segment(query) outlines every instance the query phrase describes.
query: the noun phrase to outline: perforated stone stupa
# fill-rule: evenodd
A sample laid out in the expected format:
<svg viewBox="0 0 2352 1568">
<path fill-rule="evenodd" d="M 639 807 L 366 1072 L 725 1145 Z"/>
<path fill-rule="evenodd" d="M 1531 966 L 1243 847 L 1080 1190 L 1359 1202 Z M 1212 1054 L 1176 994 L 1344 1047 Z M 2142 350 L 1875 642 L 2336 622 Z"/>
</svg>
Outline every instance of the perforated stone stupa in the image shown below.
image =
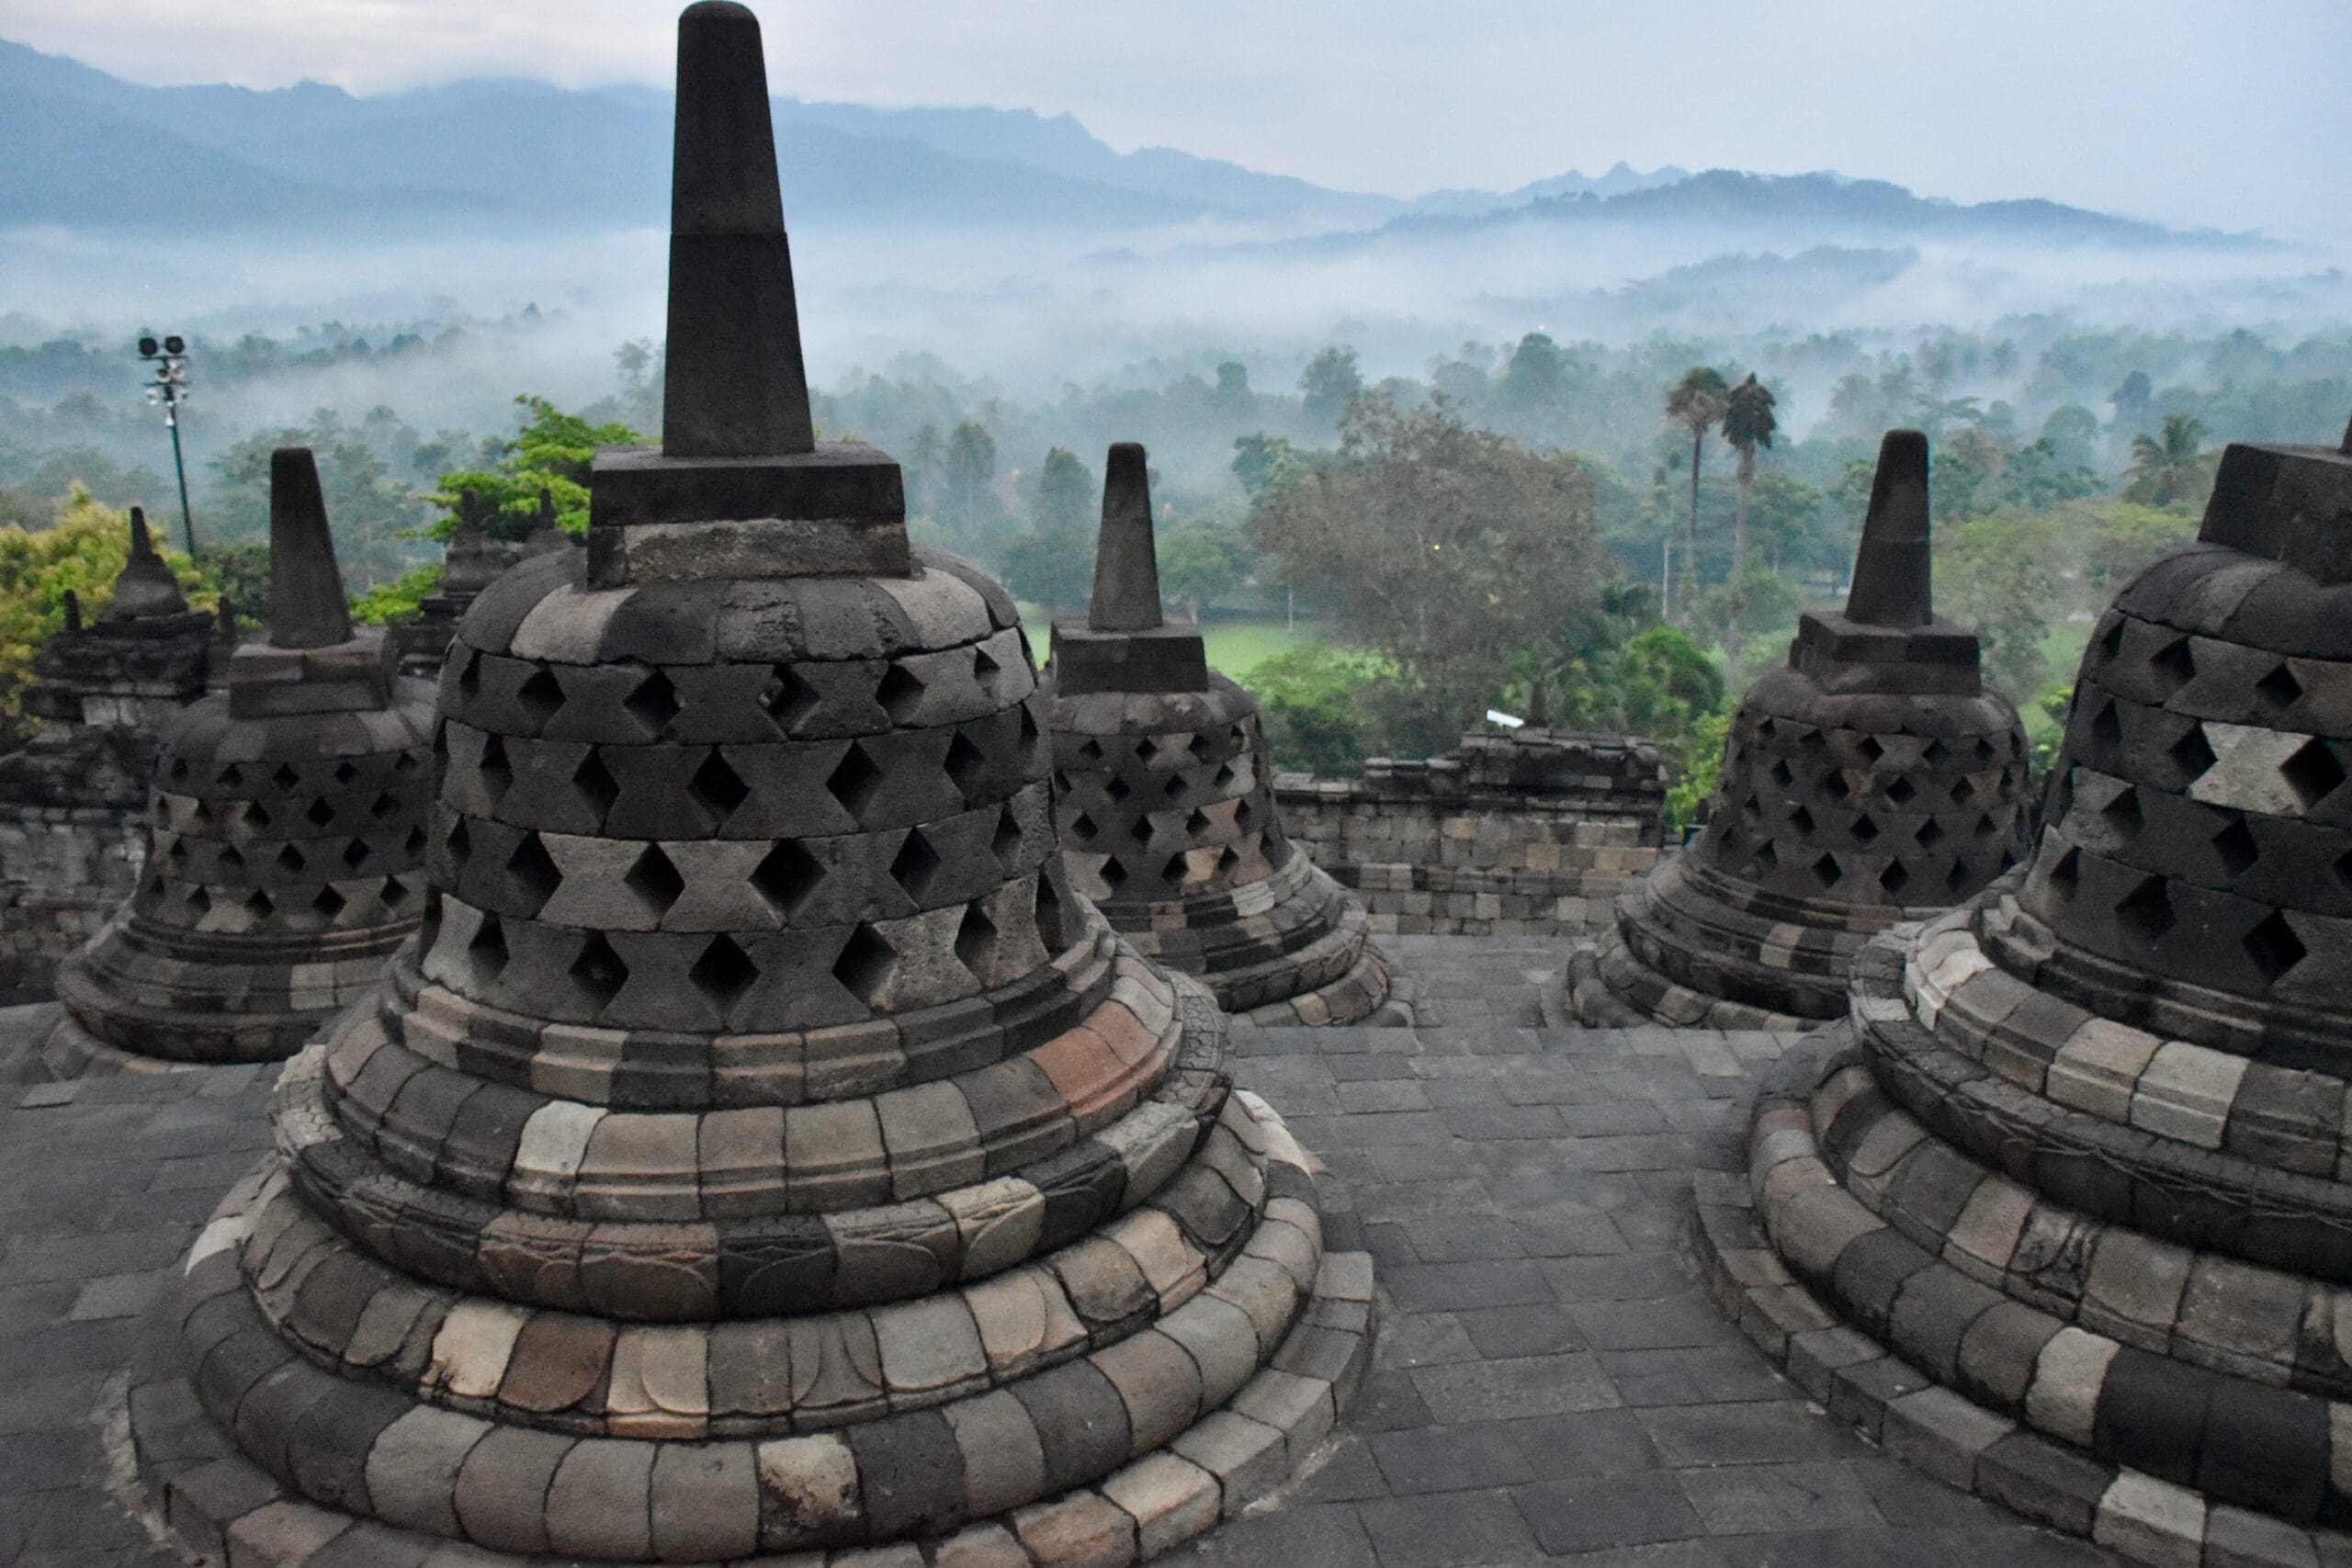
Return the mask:
<svg viewBox="0 0 2352 1568">
<path fill-rule="evenodd" d="M 1226 676 L 1208 671 L 1198 625 L 1165 620 L 1158 577 L 1146 455 L 1142 446 L 1125 442 L 1110 447 L 1091 604 L 1085 622 L 1056 621 L 1050 666 L 1057 795 L 1061 835 L 1078 887 L 1145 953 L 1207 982 L 1222 1009 L 1255 1023 L 1311 1025 L 1410 1021 L 1361 905 L 1287 840 L 1275 812 L 1266 744 L 1255 700 Z"/>
<path fill-rule="evenodd" d="M 2230 446 L 2199 537 L 2126 586 L 2097 625 L 2081 665 L 2051 806 L 2031 864 L 1958 911 L 1873 940 L 1853 970 L 1851 1019 L 1795 1059 L 1755 1123 L 1749 1178 L 1756 1214 L 1782 1265 L 1812 1295 L 1778 1308 L 1792 1356 L 1830 1333 L 1891 1348 L 1917 1390 L 1932 1382 L 1979 1484 L 2054 1522 L 2105 1530 L 2148 1561 L 2172 1561 L 2202 1532 L 2206 1562 L 2335 1562 L 2352 1544 L 2352 436 L 2345 449 Z M 1745 1277 L 1770 1286 L 1770 1270 L 1750 1252 Z"/>
<path fill-rule="evenodd" d="M 811 438 L 757 25 L 748 9 L 706 0 L 682 17 L 664 444 L 598 454 L 588 547 L 527 559 L 481 593 L 460 627 L 440 689 L 447 753 L 431 837 L 432 913 L 379 996 L 350 1010 L 286 1070 L 273 1109 L 277 1150 L 223 1204 L 157 1317 L 130 1400 L 141 1472 L 188 1544 L 285 1563 L 458 1562 L 1126 1563 L 1200 1531 L 1286 1473 L 1329 1427 L 1369 1344 L 1370 1260 L 1324 1253 L 1307 1162 L 1270 1109 L 1228 1089 L 1225 1025 L 1206 990 L 1138 955 L 1068 883 L 1053 829 L 1046 709 L 1010 596 L 967 562 L 908 550 L 898 466 L 874 448 Z"/>
<path fill-rule="evenodd" d="M 1934 615 L 1930 579 L 1927 439 L 1917 432 L 1893 431 L 1883 439 L 1846 611 L 1803 615 L 1785 668 L 1770 672 L 1746 693 L 1730 723 L 1712 817 L 1695 842 L 1619 896 L 1613 927 L 1572 952 L 1545 1008 L 1559 1021 L 1603 1027 L 1649 1022 L 1729 1029 L 1799 1029 L 1840 1013 L 1851 959 L 1876 932 L 1967 899 L 2019 861 L 2028 820 L 2025 736 L 2013 705 L 1981 684 L 1976 635 Z"/>
<path fill-rule="evenodd" d="M 89 942 L 58 967 L 57 993 L 66 1010 L 41 1054 L 57 1076 L 166 1063 L 280 1060 L 380 977 L 386 959 L 422 917 L 433 719 L 429 684 L 397 679 L 382 631 L 351 626 L 311 452 L 284 447 L 271 463 L 272 627 L 232 655 L 227 687 L 179 711 L 161 733 L 151 798 L 148 859 L 135 892 Z"/>
<path fill-rule="evenodd" d="M 419 602 L 419 620 L 402 628 L 400 639 L 401 668 L 407 672 L 436 677 L 458 625 L 474 599 L 514 560 L 515 552 L 491 537 L 486 525 L 485 503 L 480 492 L 469 491 L 460 493 L 455 525 L 446 548 L 443 573 L 437 591 Z"/>
</svg>

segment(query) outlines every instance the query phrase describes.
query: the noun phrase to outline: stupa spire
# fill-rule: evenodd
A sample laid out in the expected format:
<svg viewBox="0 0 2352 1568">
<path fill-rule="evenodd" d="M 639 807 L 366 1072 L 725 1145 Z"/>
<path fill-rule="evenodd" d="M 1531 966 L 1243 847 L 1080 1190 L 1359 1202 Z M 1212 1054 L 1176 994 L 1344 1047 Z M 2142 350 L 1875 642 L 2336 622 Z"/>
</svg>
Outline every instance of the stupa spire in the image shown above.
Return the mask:
<svg viewBox="0 0 2352 1568">
<path fill-rule="evenodd" d="M 682 13 L 679 28 L 662 450 L 667 457 L 751 457 L 809 453 L 815 446 L 779 184 L 759 23 L 750 9 L 730 0 L 701 0 Z"/>
<path fill-rule="evenodd" d="M 1845 614 L 1853 622 L 1893 628 L 1924 627 L 1934 619 L 1930 555 L 1928 438 L 1919 430 L 1887 431 L 1882 444 Z"/>
<path fill-rule="evenodd" d="M 1146 450 L 1139 443 L 1121 442 L 1109 448 L 1089 623 L 1097 631 L 1141 631 L 1161 626 L 1164 617 L 1157 565 Z"/>
<path fill-rule="evenodd" d="M 321 649 L 349 641 L 353 635 L 348 605 L 337 564 L 313 455 L 308 447 L 280 447 L 271 457 L 271 602 L 269 643 L 275 648 L 295 649 Z"/>
<path fill-rule="evenodd" d="M 174 574 L 157 553 L 142 509 L 134 505 L 130 511 L 130 549 L 125 568 L 117 580 L 106 618 L 111 620 L 144 619 L 186 614 L 188 606 Z"/>
</svg>

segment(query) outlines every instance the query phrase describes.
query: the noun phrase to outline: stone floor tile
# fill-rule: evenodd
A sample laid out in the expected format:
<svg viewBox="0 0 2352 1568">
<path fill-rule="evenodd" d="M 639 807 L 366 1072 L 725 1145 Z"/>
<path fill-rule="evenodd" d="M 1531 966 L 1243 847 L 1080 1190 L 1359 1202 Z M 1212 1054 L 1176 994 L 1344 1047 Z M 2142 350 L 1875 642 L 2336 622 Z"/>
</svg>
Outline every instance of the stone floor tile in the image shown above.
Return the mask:
<svg viewBox="0 0 2352 1568">
<path fill-rule="evenodd" d="M 1577 1478 L 1548 1482 L 1514 1489 L 1513 1498 L 1546 1553 L 1566 1554 L 1681 1540 L 1703 1533 L 1703 1527 L 1671 1472 L 1652 1472 L 1639 1474 Z"/>
</svg>

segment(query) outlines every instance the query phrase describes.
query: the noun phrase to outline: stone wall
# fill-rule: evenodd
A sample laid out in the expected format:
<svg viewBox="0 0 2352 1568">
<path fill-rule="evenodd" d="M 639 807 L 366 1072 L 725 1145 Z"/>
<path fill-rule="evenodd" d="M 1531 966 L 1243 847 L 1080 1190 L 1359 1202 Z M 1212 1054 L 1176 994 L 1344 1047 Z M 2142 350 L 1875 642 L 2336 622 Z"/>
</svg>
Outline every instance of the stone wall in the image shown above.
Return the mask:
<svg viewBox="0 0 2352 1568">
<path fill-rule="evenodd" d="M 1666 774 L 1657 746 L 1630 737 L 1524 729 L 1507 735 L 1469 735 L 1452 754 L 1418 761 L 1370 760 L 1361 779 L 1333 782 L 1301 773 L 1277 774 L 1273 791 L 1286 834 L 1339 881 L 1357 890 L 1380 934 L 1579 934 L 1605 923 L 1614 893 L 1655 864 L 1660 852 Z"/>
<path fill-rule="evenodd" d="M 107 808 L 0 805 L 0 998 L 11 1001 L 48 996 L 57 961 L 79 947 L 133 889 L 143 867 L 147 843 L 142 813 Z"/>
</svg>

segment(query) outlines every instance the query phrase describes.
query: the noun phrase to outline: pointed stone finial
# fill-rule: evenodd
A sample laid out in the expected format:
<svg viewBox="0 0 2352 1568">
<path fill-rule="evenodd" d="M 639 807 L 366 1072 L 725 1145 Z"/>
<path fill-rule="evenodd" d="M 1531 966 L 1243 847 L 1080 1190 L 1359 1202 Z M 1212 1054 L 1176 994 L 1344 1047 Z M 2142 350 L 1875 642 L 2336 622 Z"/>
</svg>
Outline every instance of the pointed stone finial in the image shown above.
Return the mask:
<svg viewBox="0 0 2352 1568">
<path fill-rule="evenodd" d="M 662 451 L 669 457 L 751 457 L 808 453 L 816 447 L 780 193 L 759 23 L 749 8 L 731 0 L 700 0 L 682 12 L 679 27 Z"/>
<path fill-rule="evenodd" d="M 307 447 L 281 447 L 273 452 L 271 462 L 271 570 L 270 645 L 281 649 L 302 649 L 324 648 L 351 640 L 353 634 L 348 604 L 336 560 L 313 455 Z"/>
<path fill-rule="evenodd" d="M 526 538 L 521 554 L 526 559 L 568 547 L 571 542 L 560 527 L 551 489 L 545 487 L 540 490 L 537 517 L 534 526 Z"/>
<path fill-rule="evenodd" d="M 141 619 L 186 614 L 188 608 L 176 579 L 155 549 L 142 509 L 134 505 L 130 511 L 130 544 L 127 564 L 116 582 L 106 619 L 117 621 Z"/>
<path fill-rule="evenodd" d="M 1928 444 L 1925 434 L 1916 430 L 1892 430 L 1883 440 L 1846 610 L 1853 622 L 1892 628 L 1926 626 L 1933 620 L 1928 494 Z"/>
<path fill-rule="evenodd" d="M 63 631 L 70 634 L 78 633 L 84 629 L 82 609 L 78 594 L 75 591 L 69 589 L 62 593 Z"/>
<path fill-rule="evenodd" d="M 1139 443 L 1122 442 L 1109 447 L 1089 626 L 1099 631 L 1142 631 L 1163 625 L 1163 612 L 1157 567 L 1146 450 Z"/>
</svg>

